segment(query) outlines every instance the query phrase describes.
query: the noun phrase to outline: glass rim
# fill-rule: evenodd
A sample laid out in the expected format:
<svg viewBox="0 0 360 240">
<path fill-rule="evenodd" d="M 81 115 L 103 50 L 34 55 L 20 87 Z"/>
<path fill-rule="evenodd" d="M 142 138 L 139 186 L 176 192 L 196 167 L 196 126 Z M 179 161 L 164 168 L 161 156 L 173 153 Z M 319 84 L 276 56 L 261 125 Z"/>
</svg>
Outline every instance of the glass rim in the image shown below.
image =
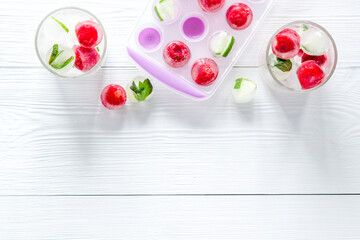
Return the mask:
<svg viewBox="0 0 360 240">
<path fill-rule="evenodd" d="M 332 77 L 336 69 L 338 61 L 338 52 L 337 47 L 335 41 L 332 36 L 325 28 L 318 24 L 314 22 L 307 20 L 298 20 L 289 23 L 281 27 L 272 35 L 266 48 L 266 53 L 265 51 L 266 57 L 266 66 L 267 70 L 270 74 L 273 79 L 278 84 L 282 87 L 286 88 L 288 90 L 302 93 L 307 92 L 309 92 L 317 89 L 321 87 L 327 83 Z M 307 24 L 312 25 L 318 28 L 324 32 L 329 38 L 333 46 L 334 50 L 334 61 L 333 66 L 331 70 L 326 79 L 322 83 L 315 87 L 310 89 L 294 89 L 287 86 L 277 79 L 273 73 L 270 69 L 270 61 L 268 57 L 268 53 L 271 47 L 272 41 L 279 32 L 286 28 L 296 24 L 305 24 L 303 23 Z"/>
<path fill-rule="evenodd" d="M 102 24 L 100 20 L 92 13 L 89 11 L 82 8 L 69 6 L 68 7 L 64 7 L 56 9 L 52 11 L 44 17 L 37 27 L 37 30 L 35 36 L 35 48 L 37 56 L 41 63 L 48 71 L 57 76 L 63 78 L 80 78 L 91 74 L 98 70 L 100 68 L 103 61 L 104 60 L 107 53 L 107 37 L 105 29 Z M 41 28 L 46 20 L 54 14 L 60 11 L 65 10 L 70 10 L 70 9 L 74 10 L 78 10 L 84 12 L 88 14 L 95 19 L 100 26 L 103 32 L 104 49 L 102 54 L 98 62 L 92 69 L 77 76 L 65 76 L 61 75 L 55 71 L 48 67 L 49 66 L 45 63 L 40 55 L 38 45 L 38 39 L 40 31 Z"/>
</svg>

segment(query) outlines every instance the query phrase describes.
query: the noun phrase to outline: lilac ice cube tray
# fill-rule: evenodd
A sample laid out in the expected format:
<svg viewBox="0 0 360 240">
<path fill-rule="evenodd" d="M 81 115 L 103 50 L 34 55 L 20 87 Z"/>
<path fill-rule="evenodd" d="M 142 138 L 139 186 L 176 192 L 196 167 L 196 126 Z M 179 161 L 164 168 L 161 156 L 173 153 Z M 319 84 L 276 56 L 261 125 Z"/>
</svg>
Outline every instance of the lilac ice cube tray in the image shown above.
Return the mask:
<svg viewBox="0 0 360 240">
<path fill-rule="evenodd" d="M 228 74 L 243 52 L 253 36 L 256 29 L 272 6 L 274 0 L 226 0 L 224 7 L 220 10 L 212 13 L 204 12 L 200 6 L 198 0 L 173 0 L 178 6 L 180 10 L 177 19 L 170 23 L 165 23 L 160 20 L 155 11 L 155 6 L 160 0 L 154 0 L 149 3 L 140 18 L 128 42 L 127 49 L 129 56 L 142 68 L 155 78 L 184 95 L 196 100 L 205 100 L 212 96 L 220 85 L 226 78 Z M 209 86 L 203 86 L 196 84 L 191 75 L 191 70 L 194 63 L 200 58 L 209 58 L 213 60 L 217 63 L 219 69 L 219 73 L 217 78 L 213 84 Z M 186 44 L 189 48 L 191 52 L 191 58 L 185 66 L 180 68 L 174 68 L 170 66 L 164 61 L 163 52 L 168 43 L 174 41 L 180 41 Z M 230 27 L 227 21 L 226 12 L 232 5 L 237 3 L 243 3 L 249 6 L 253 13 L 253 20 L 250 26 L 243 30 L 236 30 Z M 226 58 L 222 57 L 214 57 L 209 48 L 209 42 L 214 33 L 225 30 L 235 38 L 235 42 L 230 53 Z M 203 22 L 200 27 L 203 33 L 195 39 L 184 33 L 184 24 L 187 20 L 196 18 Z"/>
</svg>

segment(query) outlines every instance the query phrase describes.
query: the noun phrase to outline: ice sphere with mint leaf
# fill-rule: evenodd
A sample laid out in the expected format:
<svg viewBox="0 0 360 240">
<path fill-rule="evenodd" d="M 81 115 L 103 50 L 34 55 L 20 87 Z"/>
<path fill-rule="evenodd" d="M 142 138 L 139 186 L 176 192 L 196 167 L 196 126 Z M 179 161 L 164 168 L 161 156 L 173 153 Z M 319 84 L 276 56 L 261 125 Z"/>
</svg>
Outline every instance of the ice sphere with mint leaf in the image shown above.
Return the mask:
<svg viewBox="0 0 360 240">
<path fill-rule="evenodd" d="M 287 60 L 281 59 L 275 56 L 275 54 L 271 53 L 269 57 L 270 61 L 270 68 L 275 78 L 280 81 L 286 80 L 291 74 L 293 69 L 294 64 L 294 60 L 293 59 Z"/>
<path fill-rule="evenodd" d="M 148 78 L 143 78 L 145 77 L 138 76 L 128 83 L 125 90 L 126 90 L 128 99 L 132 102 L 140 102 L 148 100 L 153 97 L 153 86 Z"/>
<path fill-rule="evenodd" d="M 67 72 L 73 68 L 75 59 L 75 54 L 73 49 L 60 44 L 54 44 L 52 48 L 49 50 L 46 58 L 47 62 L 52 69 L 60 74 L 63 74 Z"/>
</svg>

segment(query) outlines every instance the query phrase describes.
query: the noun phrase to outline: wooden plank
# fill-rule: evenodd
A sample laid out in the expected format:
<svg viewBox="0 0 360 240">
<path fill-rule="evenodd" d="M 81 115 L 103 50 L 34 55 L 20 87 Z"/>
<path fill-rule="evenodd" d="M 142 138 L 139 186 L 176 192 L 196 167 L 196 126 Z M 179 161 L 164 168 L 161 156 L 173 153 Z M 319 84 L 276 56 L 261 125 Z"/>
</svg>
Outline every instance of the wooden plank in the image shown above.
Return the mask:
<svg viewBox="0 0 360 240">
<path fill-rule="evenodd" d="M 259 78 L 256 68 L 235 69 L 228 80 L 211 100 L 204 102 L 194 102 L 177 95 L 155 82 L 155 96 L 149 103 L 137 105 L 128 104 L 122 111 L 110 112 L 102 107 L 98 97 L 102 87 L 109 83 L 124 83 L 141 72 L 135 70 L 106 69 L 84 79 L 68 80 L 56 78 L 42 68 L 21 70 L 3 69 L 0 78 L 0 114 L 0 194 L 81 194 L 210 193 L 360 193 L 359 163 L 360 149 L 360 106 L 360 88 L 356 77 L 360 75 L 360 68 L 347 68 L 339 69 L 332 80 L 321 89 L 310 94 L 290 94 L 270 91 Z M 241 106 L 235 105 L 231 98 L 232 79 L 243 77 L 253 79 L 259 83 L 258 96 L 252 104 Z"/>
<path fill-rule="evenodd" d="M 301 240 L 306 239 L 341 240 L 360 239 L 359 223 L 360 219 L 360 196 L 267 196 L 257 197 L 249 196 L 247 197 L 30 197 L 26 198 L 12 197 L 0 197 L 0 235 L 1 239 L 11 240 L 15 239 L 40 240 L 44 239 L 48 240 L 107 239 L 126 239 L 189 240 L 187 239 L 216 240 L 221 239 L 228 240 L 253 239 L 272 240 Z"/>
<path fill-rule="evenodd" d="M 18 7 L 23 4 L 23 0 L 2 0 L 0 11 L 0 27 L 3 33 L 1 37 L 0 59 L 1 67 L 8 66 L 40 66 L 33 45 L 36 29 L 43 17 L 49 12 L 59 7 L 73 5 L 85 8 L 95 13 L 102 21 L 106 29 L 109 40 L 109 53 L 105 66 L 134 66 L 125 53 L 125 46 L 129 35 L 148 0 L 125 1 L 111 0 L 105 0 L 100 3 L 95 1 L 79 0 L 75 2 L 71 0 L 62 0 L 60 6 L 58 1 L 40 0 L 35 1 L 23 8 Z M 323 1 L 304 0 L 300 1 L 289 1 L 285 4 L 281 1 L 277 1 L 273 9 L 247 50 L 237 65 L 242 66 L 258 66 L 259 49 L 280 26 L 292 21 L 302 19 L 312 20 L 324 25 L 334 36 L 338 44 L 340 55 L 340 63 L 349 66 L 360 66 L 360 59 L 352 56 L 360 56 L 360 49 L 356 45 L 360 40 L 360 18 L 359 12 L 360 2 L 348 0 L 342 1 Z M 323 10 L 326 4 L 326 11 Z"/>
</svg>

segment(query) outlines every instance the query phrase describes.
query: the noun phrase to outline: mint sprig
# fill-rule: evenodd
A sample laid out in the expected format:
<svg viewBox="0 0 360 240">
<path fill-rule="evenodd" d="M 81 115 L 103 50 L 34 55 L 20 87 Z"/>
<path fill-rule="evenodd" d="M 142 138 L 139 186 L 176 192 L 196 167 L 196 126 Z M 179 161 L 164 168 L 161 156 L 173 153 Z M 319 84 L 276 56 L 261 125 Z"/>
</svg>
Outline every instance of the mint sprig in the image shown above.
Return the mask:
<svg viewBox="0 0 360 240">
<path fill-rule="evenodd" d="M 287 72 L 291 71 L 292 67 L 292 63 L 291 60 L 288 60 L 277 58 L 277 62 L 274 66 L 276 67 L 283 72 Z"/>
<path fill-rule="evenodd" d="M 69 30 L 64 24 L 54 17 L 52 16 L 51 18 L 55 21 L 56 21 L 68 34 Z"/>
<path fill-rule="evenodd" d="M 145 79 L 143 82 L 139 81 L 138 86 L 136 85 L 134 81 L 133 81 L 131 86 L 130 87 L 137 101 L 143 101 L 152 93 L 153 89 L 153 87 L 149 79 Z"/>
</svg>

